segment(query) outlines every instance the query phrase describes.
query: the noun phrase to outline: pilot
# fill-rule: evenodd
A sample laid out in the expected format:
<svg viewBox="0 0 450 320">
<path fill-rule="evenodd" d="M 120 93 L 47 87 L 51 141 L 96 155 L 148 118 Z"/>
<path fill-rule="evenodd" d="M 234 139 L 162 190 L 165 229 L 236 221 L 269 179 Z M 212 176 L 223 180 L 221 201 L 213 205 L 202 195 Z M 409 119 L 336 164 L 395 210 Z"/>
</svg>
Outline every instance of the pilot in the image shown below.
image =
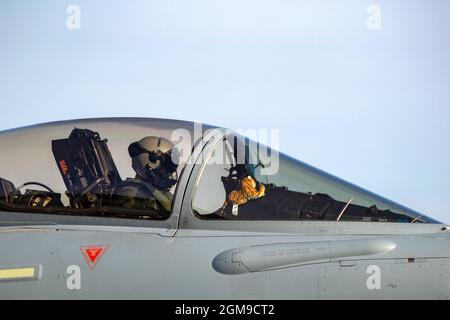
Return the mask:
<svg viewBox="0 0 450 320">
<path fill-rule="evenodd" d="M 158 211 L 170 213 L 172 209 L 172 202 L 173 196 L 170 190 L 177 182 L 178 177 L 176 171 L 178 166 L 179 154 L 171 141 L 161 137 L 151 136 L 147 136 L 138 141 L 131 144 L 128 149 L 129 154 L 132 159 L 132 166 L 136 174 L 135 178 L 128 178 L 119 186 L 114 195 L 114 205 L 126 208 L 141 209 L 149 208 Z"/>
</svg>

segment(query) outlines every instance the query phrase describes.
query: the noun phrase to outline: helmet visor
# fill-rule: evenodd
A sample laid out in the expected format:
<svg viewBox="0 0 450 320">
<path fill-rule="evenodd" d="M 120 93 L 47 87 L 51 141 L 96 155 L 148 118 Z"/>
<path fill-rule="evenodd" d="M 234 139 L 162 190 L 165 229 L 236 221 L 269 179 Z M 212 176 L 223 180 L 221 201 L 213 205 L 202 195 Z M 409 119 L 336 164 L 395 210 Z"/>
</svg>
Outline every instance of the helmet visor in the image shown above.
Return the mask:
<svg viewBox="0 0 450 320">
<path fill-rule="evenodd" d="M 148 154 L 148 159 L 151 163 L 155 163 L 159 160 L 160 164 L 165 170 L 165 171 L 169 173 L 173 172 L 177 169 L 178 165 L 178 152 L 176 149 L 172 149 L 164 153 L 160 151 L 155 152 L 153 151 L 149 151 L 144 148 L 137 142 L 130 144 L 128 149 L 130 157 L 135 157 L 144 153 Z"/>
</svg>

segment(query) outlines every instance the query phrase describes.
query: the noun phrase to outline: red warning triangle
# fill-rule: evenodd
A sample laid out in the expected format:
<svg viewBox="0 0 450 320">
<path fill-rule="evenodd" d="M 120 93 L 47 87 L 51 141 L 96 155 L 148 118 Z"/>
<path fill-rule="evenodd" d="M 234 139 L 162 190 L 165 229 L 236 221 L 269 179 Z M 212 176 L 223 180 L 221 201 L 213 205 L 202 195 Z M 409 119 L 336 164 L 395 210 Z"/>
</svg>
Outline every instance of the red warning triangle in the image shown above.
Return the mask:
<svg viewBox="0 0 450 320">
<path fill-rule="evenodd" d="M 90 269 L 93 270 L 102 257 L 108 249 L 109 249 L 110 245 L 94 245 L 90 246 L 84 246 L 80 247 L 81 252 Z"/>
</svg>

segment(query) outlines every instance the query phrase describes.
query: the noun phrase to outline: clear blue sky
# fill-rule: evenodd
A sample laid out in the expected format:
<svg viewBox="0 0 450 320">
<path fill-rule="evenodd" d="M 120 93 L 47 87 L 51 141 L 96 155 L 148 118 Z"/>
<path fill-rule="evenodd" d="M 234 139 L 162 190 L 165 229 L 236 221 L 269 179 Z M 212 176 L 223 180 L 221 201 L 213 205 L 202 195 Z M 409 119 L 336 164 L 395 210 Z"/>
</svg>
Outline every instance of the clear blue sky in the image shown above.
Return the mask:
<svg viewBox="0 0 450 320">
<path fill-rule="evenodd" d="M 2 0 L 0 6 L 0 129 L 56 120 L 84 117 L 111 116 L 163 117 L 192 120 L 233 128 L 280 128 L 281 150 L 306 162 L 445 222 L 450 223 L 450 147 L 450 0 L 419 1 L 415 0 L 307 0 L 170 0 L 96 1 L 92 0 L 12 1 Z M 66 8 L 73 3 L 81 8 L 81 30 L 68 30 Z M 368 5 L 377 4 L 381 10 L 381 30 L 369 30 L 366 25 Z"/>
</svg>

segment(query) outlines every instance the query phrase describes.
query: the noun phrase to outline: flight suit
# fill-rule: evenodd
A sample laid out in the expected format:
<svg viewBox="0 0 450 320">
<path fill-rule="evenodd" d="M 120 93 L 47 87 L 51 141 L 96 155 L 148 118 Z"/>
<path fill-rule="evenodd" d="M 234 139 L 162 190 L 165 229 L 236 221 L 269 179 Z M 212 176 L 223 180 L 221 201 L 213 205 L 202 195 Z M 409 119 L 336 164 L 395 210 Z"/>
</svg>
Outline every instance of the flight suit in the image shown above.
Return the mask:
<svg viewBox="0 0 450 320">
<path fill-rule="evenodd" d="M 113 196 L 113 206 L 132 209 L 151 209 L 157 211 L 170 213 L 172 209 L 172 205 L 173 195 L 167 191 L 160 191 L 148 182 L 138 178 L 133 178 L 135 179 L 128 178 L 119 185 Z"/>
</svg>

